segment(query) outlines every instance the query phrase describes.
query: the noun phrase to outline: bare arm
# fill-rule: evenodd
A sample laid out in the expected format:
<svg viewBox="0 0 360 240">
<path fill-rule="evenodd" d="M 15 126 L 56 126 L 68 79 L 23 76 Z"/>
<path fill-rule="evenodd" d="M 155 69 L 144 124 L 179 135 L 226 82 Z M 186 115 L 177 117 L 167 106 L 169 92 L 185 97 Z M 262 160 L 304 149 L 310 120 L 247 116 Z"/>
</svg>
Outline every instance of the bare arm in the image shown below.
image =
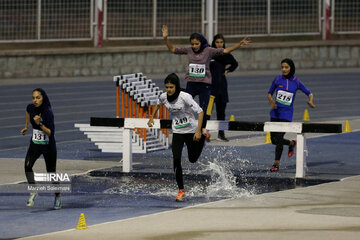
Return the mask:
<svg viewBox="0 0 360 240">
<path fill-rule="evenodd" d="M 170 52 L 174 53 L 175 49 L 171 43 L 168 39 L 168 27 L 165 25 L 163 25 L 162 28 L 162 33 L 165 43 L 168 48 Z"/>
<path fill-rule="evenodd" d="M 244 38 L 238 43 L 230 47 L 225 48 L 224 51 L 225 54 L 229 53 L 237 49 L 250 43 L 251 43 L 251 39 L 247 37 Z"/>
<path fill-rule="evenodd" d="M 26 112 L 25 117 L 25 127 L 19 132 L 23 135 L 25 135 L 28 129 L 28 125 L 30 120 L 30 116 L 28 112 Z"/>
<path fill-rule="evenodd" d="M 276 103 L 273 99 L 271 94 L 269 92 L 267 96 L 267 97 L 272 109 L 276 109 Z"/>
<path fill-rule="evenodd" d="M 313 94 L 312 93 L 308 95 L 308 103 L 307 101 L 308 105 L 312 108 L 315 108 L 315 105 L 313 103 Z"/>
<path fill-rule="evenodd" d="M 159 109 L 160 108 L 159 105 L 155 105 L 154 109 L 153 110 L 149 120 L 147 124 L 148 124 L 149 127 L 152 127 L 154 123 L 154 117 L 157 112 Z"/>
<path fill-rule="evenodd" d="M 204 112 L 202 112 L 198 114 L 198 124 L 197 129 L 195 133 L 193 138 L 195 141 L 199 141 L 201 139 L 202 125 L 204 114 Z"/>
</svg>

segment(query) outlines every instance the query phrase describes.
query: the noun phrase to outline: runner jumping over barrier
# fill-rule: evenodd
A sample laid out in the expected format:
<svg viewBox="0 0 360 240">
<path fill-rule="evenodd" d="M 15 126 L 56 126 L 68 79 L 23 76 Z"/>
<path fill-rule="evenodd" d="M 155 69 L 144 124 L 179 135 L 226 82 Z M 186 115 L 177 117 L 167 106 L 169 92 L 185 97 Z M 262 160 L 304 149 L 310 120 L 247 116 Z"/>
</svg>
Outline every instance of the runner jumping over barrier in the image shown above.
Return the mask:
<svg viewBox="0 0 360 240">
<path fill-rule="evenodd" d="M 306 142 L 305 133 L 342 133 L 342 124 L 311 123 L 291 122 L 251 122 L 229 121 L 220 121 L 210 120 L 207 124 L 207 129 L 216 131 L 220 130 L 239 131 L 249 131 L 272 132 L 284 132 L 297 133 L 296 170 L 295 178 L 304 178 L 306 174 L 305 170 L 306 168 Z M 133 128 L 144 128 L 148 127 L 148 120 L 146 119 L 133 118 L 129 119 L 117 118 L 104 118 L 92 117 L 90 120 L 90 126 L 107 126 L 124 127 L 123 136 L 124 140 L 123 149 L 123 172 L 131 172 L 132 168 L 132 153 L 131 144 L 125 144 L 131 142 L 131 133 Z M 155 119 L 152 128 L 172 128 L 172 120 Z"/>
<path fill-rule="evenodd" d="M 315 108 L 315 105 L 313 103 L 313 95 L 295 75 L 295 65 L 291 59 L 286 58 L 281 61 L 281 65 L 282 75 L 277 76 L 273 81 L 268 93 L 267 97 L 272 109 L 270 113 L 271 118 L 271 122 L 292 122 L 293 114 L 293 106 L 297 90 L 300 90 L 305 93 L 308 97 L 308 104 L 311 108 Z M 271 140 L 272 144 L 276 145 L 275 154 L 275 160 L 273 165 L 270 169 L 271 172 L 279 171 L 279 164 L 283 149 L 283 145 L 289 145 L 288 156 L 292 157 L 294 152 L 294 148 L 297 142 L 293 140 L 284 139 L 285 132 L 271 132 Z M 276 92 L 275 101 L 272 96 Z"/>
</svg>

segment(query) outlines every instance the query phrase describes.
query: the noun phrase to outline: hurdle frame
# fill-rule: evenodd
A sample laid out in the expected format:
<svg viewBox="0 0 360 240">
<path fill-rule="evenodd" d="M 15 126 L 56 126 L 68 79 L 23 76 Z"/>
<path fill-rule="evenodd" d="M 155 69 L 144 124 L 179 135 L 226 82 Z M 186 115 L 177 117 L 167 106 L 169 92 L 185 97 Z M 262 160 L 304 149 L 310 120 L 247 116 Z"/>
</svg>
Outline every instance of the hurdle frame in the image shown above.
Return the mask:
<svg viewBox="0 0 360 240">
<path fill-rule="evenodd" d="M 300 179 L 305 178 L 307 165 L 306 166 L 307 149 L 305 133 L 342 133 L 342 124 L 313 123 L 291 122 L 251 122 L 229 121 L 221 121 L 211 120 L 207 122 L 206 129 L 216 131 L 220 130 L 241 131 L 279 132 L 294 133 L 297 133 L 296 158 L 296 171 L 295 178 Z M 131 144 L 132 134 L 132 129 L 137 128 L 150 128 L 148 125 L 148 119 L 144 118 L 90 118 L 90 126 L 113 126 L 124 127 L 123 136 L 123 156 L 122 160 L 123 164 L 123 171 L 128 173 L 132 171 L 132 148 Z M 154 123 L 151 128 L 157 128 L 169 129 L 172 125 L 172 120 L 158 119 L 154 119 Z"/>
</svg>

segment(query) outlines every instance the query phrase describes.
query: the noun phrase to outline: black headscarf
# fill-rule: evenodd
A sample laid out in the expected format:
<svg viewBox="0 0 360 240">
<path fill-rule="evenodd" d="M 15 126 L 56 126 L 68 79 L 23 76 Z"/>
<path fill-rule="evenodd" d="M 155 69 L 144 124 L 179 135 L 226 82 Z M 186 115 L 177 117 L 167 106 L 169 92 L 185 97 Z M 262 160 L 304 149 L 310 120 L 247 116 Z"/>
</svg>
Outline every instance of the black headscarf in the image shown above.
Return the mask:
<svg viewBox="0 0 360 240">
<path fill-rule="evenodd" d="M 223 46 L 223 48 L 227 48 L 225 46 L 225 39 L 222 34 L 218 34 L 216 35 L 215 35 L 213 40 L 212 43 L 211 47 L 216 48 L 215 40 L 216 41 L 218 39 L 222 39 L 224 43 Z"/>
<path fill-rule="evenodd" d="M 294 77 L 295 71 L 295 66 L 294 62 L 290 59 L 288 58 L 286 58 L 282 60 L 281 63 L 281 64 L 285 62 L 286 63 L 290 66 L 290 70 L 289 74 L 285 75 L 287 76 L 284 75 L 285 78 L 290 79 L 293 75 Z"/>
<path fill-rule="evenodd" d="M 43 100 L 42 104 L 38 107 L 35 108 L 35 110 L 37 114 L 41 113 L 46 109 L 51 108 L 51 104 L 49 99 L 45 91 L 41 88 L 37 88 L 32 91 L 33 92 L 37 91 L 40 92 L 43 98 Z"/>
<path fill-rule="evenodd" d="M 197 54 L 201 53 L 206 47 L 209 47 L 208 41 L 207 40 L 202 34 L 198 33 L 192 33 L 190 37 L 190 42 L 192 39 L 196 39 L 200 41 L 201 45 L 199 51 L 196 52 L 193 50 L 194 53 Z"/>
<path fill-rule="evenodd" d="M 172 102 L 177 99 L 179 95 L 181 90 L 180 85 L 180 81 L 178 77 L 175 73 L 171 73 L 165 78 L 164 83 L 165 84 L 170 83 L 175 85 L 175 93 L 172 95 L 171 96 L 167 95 L 167 100 L 170 102 Z"/>
</svg>

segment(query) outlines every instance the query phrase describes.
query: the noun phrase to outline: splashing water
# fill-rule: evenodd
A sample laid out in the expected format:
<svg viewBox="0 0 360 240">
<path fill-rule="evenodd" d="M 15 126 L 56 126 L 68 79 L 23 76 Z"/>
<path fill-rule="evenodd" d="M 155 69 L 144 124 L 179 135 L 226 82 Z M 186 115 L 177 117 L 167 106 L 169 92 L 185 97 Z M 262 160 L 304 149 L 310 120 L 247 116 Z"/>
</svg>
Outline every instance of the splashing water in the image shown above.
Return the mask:
<svg viewBox="0 0 360 240">
<path fill-rule="evenodd" d="M 226 148 L 223 149 L 211 150 L 210 149 L 208 158 L 206 156 L 194 165 L 196 169 L 183 169 L 184 173 L 184 180 L 186 195 L 189 197 L 197 197 L 211 199 L 240 198 L 251 196 L 255 194 L 255 190 L 249 188 L 246 184 L 242 186 L 237 185 L 237 177 L 232 169 L 242 172 L 245 169 L 244 166 L 251 164 L 249 160 L 236 157 L 237 153 Z M 106 189 L 103 193 L 110 194 L 145 194 L 150 196 L 163 197 L 173 197 L 177 192 L 177 187 L 174 177 L 166 178 L 150 178 L 146 177 L 131 177 L 113 180 L 117 182 L 111 187 Z M 202 175 L 203 177 L 197 178 L 196 175 Z M 191 180 L 186 178 L 186 176 L 191 177 Z"/>
<path fill-rule="evenodd" d="M 240 188 L 237 184 L 236 177 L 233 173 L 228 167 L 227 162 L 222 162 L 214 158 L 214 160 L 203 166 L 202 172 L 210 174 L 211 178 L 209 185 L 205 188 L 206 198 L 238 198 L 253 196 L 253 192 L 244 188 Z"/>
</svg>

